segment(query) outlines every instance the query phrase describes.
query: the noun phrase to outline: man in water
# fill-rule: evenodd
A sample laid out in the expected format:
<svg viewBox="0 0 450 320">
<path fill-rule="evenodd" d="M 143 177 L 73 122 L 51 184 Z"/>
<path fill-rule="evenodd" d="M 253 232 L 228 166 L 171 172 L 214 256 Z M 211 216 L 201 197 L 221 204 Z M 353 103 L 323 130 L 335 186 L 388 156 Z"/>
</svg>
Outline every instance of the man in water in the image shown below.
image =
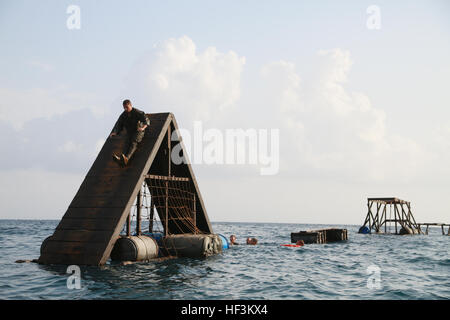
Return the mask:
<svg viewBox="0 0 450 320">
<path fill-rule="evenodd" d="M 132 107 L 132 104 L 130 100 L 127 99 L 123 101 L 123 106 L 124 112 L 120 116 L 115 125 L 110 135 L 112 137 L 118 134 L 125 128 L 127 132 L 128 139 L 127 144 L 125 151 L 127 153 L 122 153 L 120 157 L 113 153 L 113 160 L 117 162 L 120 165 L 126 166 L 137 148 L 138 143 L 142 141 L 146 129 L 150 123 L 144 112 L 138 109 Z"/>
<path fill-rule="evenodd" d="M 249 245 L 256 245 L 258 240 L 255 238 L 248 237 L 246 241 L 246 244 Z M 230 245 L 239 245 L 239 243 L 236 243 L 236 237 L 235 235 L 231 235 L 230 238 Z"/>
<path fill-rule="evenodd" d="M 235 235 L 231 235 L 230 238 L 230 245 L 239 245 L 239 243 L 236 243 L 236 237 Z"/>
<path fill-rule="evenodd" d="M 302 240 L 298 240 L 296 243 L 296 245 L 300 246 L 304 246 L 304 241 Z"/>
</svg>

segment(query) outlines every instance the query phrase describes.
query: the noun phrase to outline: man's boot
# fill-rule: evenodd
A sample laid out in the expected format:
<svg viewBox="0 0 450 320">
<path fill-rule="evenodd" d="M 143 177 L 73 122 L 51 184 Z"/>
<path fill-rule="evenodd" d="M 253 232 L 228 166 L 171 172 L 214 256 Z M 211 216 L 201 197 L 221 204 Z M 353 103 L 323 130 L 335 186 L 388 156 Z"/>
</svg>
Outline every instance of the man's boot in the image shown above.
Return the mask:
<svg viewBox="0 0 450 320">
<path fill-rule="evenodd" d="M 121 158 L 122 162 L 124 166 L 127 166 L 129 159 L 128 157 L 123 154 L 122 153 Z"/>
<path fill-rule="evenodd" d="M 135 152 L 137 148 L 137 144 L 136 142 L 132 142 L 126 155 L 122 154 L 121 157 L 124 164 L 126 166 L 134 153 Z"/>
<path fill-rule="evenodd" d="M 120 157 L 115 154 L 113 154 L 112 157 L 115 162 L 120 165 L 122 165 L 122 162 Z"/>
</svg>

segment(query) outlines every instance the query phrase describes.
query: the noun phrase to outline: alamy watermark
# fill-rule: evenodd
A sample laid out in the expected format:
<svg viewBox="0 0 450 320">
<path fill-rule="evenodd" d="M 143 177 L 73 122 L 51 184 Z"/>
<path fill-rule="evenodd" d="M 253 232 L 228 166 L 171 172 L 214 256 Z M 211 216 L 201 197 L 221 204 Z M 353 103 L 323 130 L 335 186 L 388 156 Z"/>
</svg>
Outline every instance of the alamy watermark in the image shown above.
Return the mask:
<svg viewBox="0 0 450 320">
<path fill-rule="evenodd" d="M 79 6 L 77 5 L 69 5 L 66 10 L 66 13 L 69 14 L 69 15 L 66 21 L 66 25 L 69 30 L 77 30 L 81 29 L 81 10 Z"/>
<path fill-rule="evenodd" d="M 81 289 L 81 271 L 79 266 L 75 265 L 69 265 L 66 271 L 67 274 L 71 274 L 68 278 L 66 283 L 69 290 L 77 289 Z"/>
<path fill-rule="evenodd" d="M 260 165 L 260 175 L 274 175 L 278 173 L 279 169 L 279 129 L 256 129 L 252 128 L 246 129 L 227 129 L 223 131 L 215 128 L 204 129 L 201 121 L 194 121 L 193 135 L 188 129 L 180 129 L 172 134 L 171 141 L 180 141 L 180 135 L 184 145 L 192 156 L 191 163 L 195 164 L 244 165 L 242 164 L 256 165 Z M 180 143 L 174 146 L 171 153 L 172 162 L 177 165 L 188 161 L 186 156 L 181 152 L 182 148 Z"/>
<path fill-rule="evenodd" d="M 380 30 L 381 28 L 381 10 L 379 6 L 375 5 L 371 5 L 366 9 L 366 13 L 369 14 L 368 19 L 367 17 L 366 25 L 369 30 Z"/>
<path fill-rule="evenodd" d="M 381 270 L 379 266 L 375 265 L 371 265 L 367 267 L 366 272 L 369 276 L 367 280 L 367 288 L 371 289 L 371 290 L 375 289 L 377 290 L 382 288 L 381 281 Z"/>
</svg>

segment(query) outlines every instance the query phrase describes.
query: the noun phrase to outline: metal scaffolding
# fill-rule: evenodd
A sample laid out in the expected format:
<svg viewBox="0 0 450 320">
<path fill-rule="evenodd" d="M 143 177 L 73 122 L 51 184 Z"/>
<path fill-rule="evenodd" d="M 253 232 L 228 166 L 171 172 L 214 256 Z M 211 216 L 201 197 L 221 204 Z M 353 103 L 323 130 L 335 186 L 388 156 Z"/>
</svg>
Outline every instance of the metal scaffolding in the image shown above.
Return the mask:
<svg viewBox="0 0 450 320">
<path fill-rule="evenodd" d="M 369 232 L 382 233 L 407 234 L 423 234 L 411 211 L 411 203 L 394 197 L 389 198 L 368 198 L 367 201 L 368 212 L 363 225 L 360 229 L 360 233 L 364 233 L 365 229 Z M 392 232 L 391 228 L 394 228 L 394 232 Z M 374 206 L 375 203 L 376 209 Z"/>
</svg>

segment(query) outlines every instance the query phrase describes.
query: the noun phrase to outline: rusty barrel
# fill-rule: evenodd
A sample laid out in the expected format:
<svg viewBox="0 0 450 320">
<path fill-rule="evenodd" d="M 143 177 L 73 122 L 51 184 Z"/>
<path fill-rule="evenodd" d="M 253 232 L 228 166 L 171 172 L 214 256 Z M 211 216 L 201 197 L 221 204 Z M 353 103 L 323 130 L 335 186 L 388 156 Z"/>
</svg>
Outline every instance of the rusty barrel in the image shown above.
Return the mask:
<svg viewBox="0 0 450 320">
<path fill-rule="evenodd" d="M 222 252 L 222 241 L 219 235 L 215 234 L 180 234 L 178 235 L 171 235 L 167 236 L 163 239 L 163 243 L 165 247 L 169 254 L 173 256 L 186 257 L 205 257 L 213 255 Z"/>
<path fill-rule="evenodd" d="M 158 257 L 158 253 L 159 249 L 158 245 L 155 239 L 144 235 L 138 236 L 129 236 L 121 237 L 117 240 L 111 253 L 111 259 L 114 261 L 143 261 L 152 259 Z"/>
</svg>

